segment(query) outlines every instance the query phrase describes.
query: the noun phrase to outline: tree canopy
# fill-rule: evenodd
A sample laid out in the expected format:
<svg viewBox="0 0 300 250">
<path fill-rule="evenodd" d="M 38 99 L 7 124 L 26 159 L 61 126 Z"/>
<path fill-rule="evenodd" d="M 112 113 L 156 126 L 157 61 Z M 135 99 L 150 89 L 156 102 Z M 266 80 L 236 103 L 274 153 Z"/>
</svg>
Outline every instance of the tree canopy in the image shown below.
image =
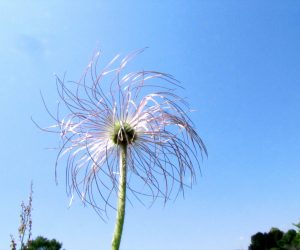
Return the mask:
<svg viewBox="0 0 300 250">
<path fill-rule="evenodd" d="M 265 233 L 259 232 L 251 236 L 251 243 L 248 249 L 251 250 L 300 250 L 300 223 L 296 224 L 293 225 L 297 227 L 297 231 L 293 229 L 291 229 L 286 232 L 284 232 L 277 228 L 271 228 L 271 230 L 267 233 Z"/>
<path fill-rule="evenodd" d="M 62 246 L 63 245 L 54 239 L 50 240 L 44 237 L 40 236 L 37 237 L 37 238 L 33 240 L 28 242 L 27 246 L 26 246 L 20 250 L 61 250 Z"/>
</svg>

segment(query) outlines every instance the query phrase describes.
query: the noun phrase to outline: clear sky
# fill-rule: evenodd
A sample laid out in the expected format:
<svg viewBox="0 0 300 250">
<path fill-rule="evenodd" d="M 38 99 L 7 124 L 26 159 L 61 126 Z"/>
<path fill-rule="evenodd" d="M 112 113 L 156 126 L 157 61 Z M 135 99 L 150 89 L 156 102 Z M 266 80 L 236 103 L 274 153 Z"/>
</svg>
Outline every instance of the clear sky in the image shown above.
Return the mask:
<svg viewBox="0 0 300 250">
<path fill-rule="evenodd" d="M 139 0 L 57 1 L 0 1 L 0 132 L 0 196 L 2 201 L 0 208 L 0 250 L 9 250 L 10 234 L 16 235 L 19 222 L 20 202 L 28 198 L 30 182 L 34 181 L 33 212 L 33 234 L 57 239 L 62 242 L 66 250 L 109 249 L 116 215 L 112 212 L 109 220 L 106 224 L 88 207 L 83 207 L 78 199 L 68 208 L 69 200 L 65 192 L 64 168 L 60 166 L 58 187 L 54 180 L 54 167 L 56 152 L 45 148 L 58 146 L 59 138 L 39 131 L 30 120 L 31 115 L 43 126 L 51 125 L 52 121 L 46 113 L 39 94 L 42 90 L 49 107 L 55 109 L 57 100 L 54 72 L 61 76 L 67 71 L 67 79 L 78 80 L 95 49 L 102 49 L 104 62 L 118 53 L 124 55 L 139 48 L 150 47 L 136 61 L 137 69 L 151 69 L 170 73 L 180 80 L 185 89 L 182 93 L 196 111 L 191 116 L 209 151 L 209 157 L 203 161 L 202 172 L 192 190 L 187 190 L 185 198 L 180 197 L 164 207 L 163 202 L 157 202 L 152 208 L 146 208 L 138 203 L 127 207 L 124 231 L 121 250 L 226 250 L 247 249 L 251 235 L 259 231 L 268 231 L 273 225 L 285 231 L 300 220 L 300 26 L 300 1 L 293 0 L 253 1 L 236 0 L 144 1 Z"/>
</svg>

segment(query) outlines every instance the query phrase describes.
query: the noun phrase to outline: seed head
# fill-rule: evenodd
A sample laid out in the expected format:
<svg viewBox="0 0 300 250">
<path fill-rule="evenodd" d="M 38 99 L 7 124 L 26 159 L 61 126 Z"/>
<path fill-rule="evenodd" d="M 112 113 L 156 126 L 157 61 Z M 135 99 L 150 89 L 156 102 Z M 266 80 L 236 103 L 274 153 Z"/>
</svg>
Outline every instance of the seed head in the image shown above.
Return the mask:
<svg viewBox="0 0 300 250">
<path fill-rule="evenodd" d="M 65 156 L 67 168 L 67 176 L 66 180 L 68 192 L 72 198 L 76 192 L 83 202 L 90 204 L 101 214 L 116 203 L 113 200 L 118 191 L 119 153 L 120 147 L 127 146 L 127 162 L 128 174 L 127 189 L 130 201 L 132 196 L 143 202 L 149 199 L 152 203 L 158 198 L 163 198 L 166 203 L 175 192 L 175 197 L 187 187 L 191 187 L 195 181 L 197 166 L 200 170 L 199 157 L 207 153 L 205 146 L 195 129 L 188 115 L 189 110 L 186 102 L 176 94 L 176 87 L 180 87 L 178 82 L 170 75 L 154 71 L 141 71 L 126 73 L 126 67 L 130 60 L 143 51 L 141 50 L 128 55 L 118 63 L 118 55 L 100 71 L 98 66 L 99 52 L 94 56 L 80 80 L 75 82 L 69 82 L 57 77 L 57 88 L 60 100 L 56 116 L 49 112 L 56 124 L 47 130 L 60 134 L 61 142 L 57 159 L 57 163 Z"/>
</svg>

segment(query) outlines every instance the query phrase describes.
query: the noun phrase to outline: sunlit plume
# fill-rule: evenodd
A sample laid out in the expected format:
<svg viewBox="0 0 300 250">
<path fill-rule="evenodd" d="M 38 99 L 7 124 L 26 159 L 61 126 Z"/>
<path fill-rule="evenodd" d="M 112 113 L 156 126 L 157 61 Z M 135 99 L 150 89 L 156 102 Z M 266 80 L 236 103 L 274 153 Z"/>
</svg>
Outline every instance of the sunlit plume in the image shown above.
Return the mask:
<svg viewBox="0 0 300 250">
<path fill-rule="evenodd" d="M 106 212 L 108 207 L 112 207 L 118 191 L 119 155 L 120 148 L 126 146 L 127 150 L 127 166 L 128 174 L 127 189 L 129 202 L 134 196 L 142 203 L 146 202 L 151 205 L 157 198 L 163 198 L 164 202 L 175 197 L 187 187 L 191 187 L 195 180 L 196 172 L 200 170 L 200 165 L 202 155 L 207 153 L 204 145 L 188 116 L 190 111 L 185 101 L 176 94 L 176 89 L 181 88 L 178 82 L 170 75 L 154 71 L 142 71 L 127 73 L 128 62 L 143 50 L 128 55 L 123 60 L 117 56 L 100 71 L 99 64 L 100 53 L 94 55 L 83 75 L 79 81 L 71 82 L 57 77 L 57 88 L 60 101 L 55 115 L 47 110 L 55 121 L 55 125 L 45 130 L 59 133 L 61 140 L 57 159 L 57 163 L 65 159 L 67 166 L 67 190 L 71 197 L 77 193 L 84 203 L 91 204 L 100 215 Z"/>
</svg>

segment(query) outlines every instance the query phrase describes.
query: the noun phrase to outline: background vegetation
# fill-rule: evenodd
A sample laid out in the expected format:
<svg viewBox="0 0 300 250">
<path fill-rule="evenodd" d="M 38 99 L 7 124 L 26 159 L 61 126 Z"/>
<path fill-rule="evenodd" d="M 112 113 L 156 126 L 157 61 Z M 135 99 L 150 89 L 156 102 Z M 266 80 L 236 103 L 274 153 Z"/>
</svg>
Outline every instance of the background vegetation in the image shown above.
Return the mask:
<svg viewBox="0 0 300 250">
<path fill-rule="evenodd" d="M 284 232 L 277 228 L 271 228 L 271 230 L 267 233 L 258 232 L 251 237 L 251 245 L 249 246 L 249 250 L 300 250 L 300 223 L 296 224 L 293 225 L 297 228 L 297 230 L 291 229 L 286 232 Z"/>
</svg>

